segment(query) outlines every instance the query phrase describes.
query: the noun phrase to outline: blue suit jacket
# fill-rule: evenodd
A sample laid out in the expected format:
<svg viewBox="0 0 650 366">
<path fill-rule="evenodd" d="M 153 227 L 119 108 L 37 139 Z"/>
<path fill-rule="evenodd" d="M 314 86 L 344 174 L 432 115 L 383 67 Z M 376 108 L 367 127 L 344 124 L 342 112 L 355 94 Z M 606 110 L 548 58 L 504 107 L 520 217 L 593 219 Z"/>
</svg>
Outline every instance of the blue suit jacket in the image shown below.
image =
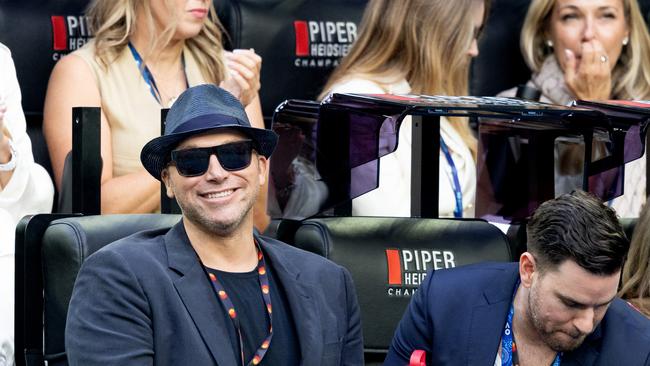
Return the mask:
<svg viewBox="0 0 650 366">
<path fill-rule="evenodd" d="M 68 313 L 65 342 L 70 365 L 90 366 L 97 365 L 184 365 L 199 366 L 208 365 L 231 366 L 238 364 L 225 326 L 230 320 L 222 309 L 184 230 L 182 222 L 167 231 L 163 230 L 142 232 L 108 245 L 89 257 L 82 266 L 73 291 Z M 343 268 L 317 255 L 303 251 L 272 239 L 256 236 L 271 267 L 286 293 L 299 341 L 303 365 L 363 365 L 363 351 L 358 302 L 349 273 Z"/>
<path fill-rule="evenodd" d="M 398 327 L 384 365 L 408 366 L 408 360 L 413 350 L 420 349 L 427 351 L 427 366 L 450 365 L 493 366 L 515 286 L 519 277 L 517 263 L 488 263 L 436 271 L 430 273 L 412 300 Z M 574 365 L 650 365 L 650 321 L 624 301 L 616 299 L 611 305 L 600 324 L 578 349 L 564 355 L 561 366 Z"/>
</svg>

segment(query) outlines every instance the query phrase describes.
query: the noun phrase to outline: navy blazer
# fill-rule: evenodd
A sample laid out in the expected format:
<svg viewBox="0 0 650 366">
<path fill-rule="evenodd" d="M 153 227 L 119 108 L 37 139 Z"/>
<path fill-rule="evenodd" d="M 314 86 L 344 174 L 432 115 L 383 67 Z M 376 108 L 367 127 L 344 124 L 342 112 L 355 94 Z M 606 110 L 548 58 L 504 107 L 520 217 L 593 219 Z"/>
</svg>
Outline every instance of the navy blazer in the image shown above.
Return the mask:
<svg viewBox="0 0 650 366">
<path fill-rule="evenodd" d="M 231 321 L 222 310 L 181 222 L 166 232 L 162 230 L 145 231 L 122 239 L 103 248 L 89 257 L 83 264 L 75 284 L 68 312 L 65 340 L 69 364 L 83 366 L 104 365 L 208 365 L 231 366 L 239 364 L 227 333 L 226 323 Z M 347 270 L 320 256 L 300 250 L 273 239 L 255 236 L 286 294 L 298 335 L 303 365 L 363 365 L 363 346 L 358 303 L 351 278 Z"/>
<path fill-rule="evenodd" d="M 427 351 L 427 366 L 450 365 L 493 366 L 497 353 L 515 287 L 519 278 L 518 263 L 484 263 L 457 268 L 431 272 L 412 299 L 397 329 L 384 365 L 406 366 L 413 350 L 419 349 Z M 578 349 L 564 355 L 561 365 L 596 365 L 600 366 L 623 365 L 650 365 L 650 321 L 623 300 L 615 299 L 600 324 Z"/>
</svg>

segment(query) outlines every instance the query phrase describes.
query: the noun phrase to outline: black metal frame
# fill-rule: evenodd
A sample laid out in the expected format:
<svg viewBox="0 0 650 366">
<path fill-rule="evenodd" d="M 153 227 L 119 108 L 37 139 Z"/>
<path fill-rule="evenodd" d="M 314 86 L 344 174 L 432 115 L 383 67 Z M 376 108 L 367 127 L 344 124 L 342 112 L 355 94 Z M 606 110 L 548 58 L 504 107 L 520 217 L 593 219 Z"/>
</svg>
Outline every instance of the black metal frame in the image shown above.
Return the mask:
<svg viewBox="0 0 650 366">
<path fill-rule="evenodd" d="M 414 115 L 412 118 L 412 138 L 411 169 L 411 217 L 436 218 L 439 216 L 439 171 L 440 137 L 440 117 L 436 116 L 426 116 Z"/>
<path fill-rule="evenodd" d="M 439 117 L 491 118 L 504 121 L 521 129 L 531 123 L 548 128 L 550 132 L 541 134 L 533 143 L 546 151 L 546 143 L 561 131 L 573 131 L 584 136 L 585 146 L 584 170 L 586 177 L 583 182 L 583 189 L 589 190 L 589 177 L 623 164 L 624 139 L 629 127 L 640 124 L 642 134 L 646 134 L 650 118 L 650 108 L 632 108 L 628 106 L 579 101 L 575 107 L 560 106 L 509 98 L 487 97 L 464 97 L 395 95 L 332 94 L 320 106 L 319 133 L 326 132 L 323 140 L 336 141 L 348 141 L 351 137 L 346 134 L 344 121 L 353 113 L 380 117 L 399 116 L 398 124 L 407 116 L 411 116 L 413 123 L 412 145 L 411 206 L 411 217 L 438 217 L 438 183 L 439 155 Z M 613 143 L 612 156 L 591 161 L 593 144 L 592 135 L 596 129 L 608 133 Z M 331 169 L 336 174 L 350 168 L 350 166 L 330 166 L 326 163 L 321 166 L 325 169 Z M 538 195 L 552 199 L 553 193 L 541 188 Z M 336 148 L 344 150 L 344 145 Z M 543 166 L 548 174 L 548 166 Z M 346 162 L 335 162 L 342 165 Z"/>
<path fill-rule="evenodd" d="M 88 215 L 101 214 L 101 177 L 102 169 L 101 146 L 101 109 L 97 107 L 74 107 L 72 125 L 72 182 L 68 183 L 72 185 L 72 212 Z M 164 183 L 161 182 L 161 213 L 179 214 L 181 212 L 176 200 L 167 197 Z M 161 109 L 161 134 L 164 134 L 165 121 L 169 109 Z"/>
<path fill-rule="evenodd" d="M 51 222 L 57 219 L 82 215 L 68 214 L 39 214 L 41 215 L 26 216 L 19 222 L 16 228 L 15 245 L 15 284 L 14 295 L 15 299 L 14 340 L 15 358 L 16 366 L 44 366 L 43 301 L 42 241 L 45 231 Z"/>
<path fill-rule="evenodd" d="M 101 173 L 102 169 L 101 150 L 101 110 L 97 107 L 74 107 L 72 111 L 73 119 L 72 132 L 72 208 L 74 213 L 93 214 L 101 214 Z"/>
</svg>

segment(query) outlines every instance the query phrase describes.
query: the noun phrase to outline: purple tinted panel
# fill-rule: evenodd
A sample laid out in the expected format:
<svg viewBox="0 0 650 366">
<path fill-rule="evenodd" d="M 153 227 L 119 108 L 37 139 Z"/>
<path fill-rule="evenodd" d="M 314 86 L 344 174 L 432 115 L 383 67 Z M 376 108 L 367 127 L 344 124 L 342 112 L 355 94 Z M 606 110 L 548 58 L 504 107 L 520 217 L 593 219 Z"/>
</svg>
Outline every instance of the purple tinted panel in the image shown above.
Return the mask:
<svg viewBox="0 0 650 366">
<path fill-rule="evenodd" d="M 582 188 L 584 180 L 584 161 L 585 149 L 584 138 L 579 130 L 532 121 L 514 124 L 504 120 L 487 119 L 482 118 L 479 125 L 479 150 L 476 213 L 477 217 L 488 217 L 492 220 L 509 222 L 523 220 L 530 216 L 541 203 L 558 195 Z M 598 130 L 599 141 L 595 143 L 601 151 L 593 154 L 603 161 L 598 164 L 599 172 L 608 173 L 592 178 L 588 181 L 593 192 L 605 199 L 617 191 L 616 174 L 609 171 L 615 160 L 609 150 L 611 145 L 605 131 Z"/>
<path fill-rule="evenodd" d="M 625 163 L 635 160 L 641 157 L 645 150 L 645 141 L 639 125 L 632 125 L 625 133 L 624 137 L 619 137 L 617 141 L 624 141 L 623 146 L 622 161 L 619 154 L 617 159 L 608 156 L 607 163 L 600 168 L 598 172 L 594 173 L 589 176 L 589 191 L 593 193 L 605 201 L 618 197 L 624 194 L 624 189 Z"/>
<path fill-rule="evenodd" d="M 379 183 L 379 158 L 395 151 L 398 139 L 398 129 L 400 124 L 397 120 L 399 116 L 368 115 L 353 114 L 350 117 L 349 127 L 350 133 L 349 159 L 350 169 L 350 186 L 348 199 L 356 198 L 378 187 Z"/>
<path fill-rule="evenodd" d="M 606 171 L 589 177 L 589 191 L 605 201 L 607 201 L 619 196 L 623 193 L 624 173 L 624 167 L 620 166 L 616 166 Z"/>
<path fill-rule="evenodd" d="M 398 125 L 396 121 L 397 116 L 381 116 L 369 115 L 351 114 L 349 126 L 350 134 L 349 160 L 351 169 L 352 168 L 368 163 L 394 151 L 397 145 L 397 133 Z"/>
<path fill-rule="evenodd" d="M 540 130 L 509 124 L 507 120 L 481 119 L 479 125 L 479 154 L 477 164 L 477 184 L 476 217 L 488 218 L 492 221 L 509 222 L 525 219 L 537 206 L 540 202 L 553 197 L 554 189 L 554 141 L 556 136 Z"/>
<path fill-rule="evenodd" d="M 624 159 L 626 163 L 635 160 L 639 158 L 643 155 L 645 148 L 645 142 L 644 137 L 641 133 L 640 126 L 638 125 L 634 125 L 629 128 L 625 135 L 624 152 Z"/>
<path fill-rule="evenodd" d="M 378 187 L 378 181 L 379 177 L 378 173 L 379 169 L 379 160 L 375 159 L 359 166 L 351 168 L 350 198 L 356 198 Z"/>
<path fill-rule="evenodd" d="M 317 168 L 323 180 L 327 185 L 329 194 L 324 208 L 337 207 L 342 204 L 347 204 L 353 199 L 378 187 L 379 158 L 394 151 L 397 146 L 397 132 L 401 123 L 400 118 L 402 110 L 373 108 L 369 106 L 358 106 L 354 109 L 344 108 L 323 104 L 321 108 L 319 117 L 317 138 L 318 152 L 316 156 Z"/>
</svg>

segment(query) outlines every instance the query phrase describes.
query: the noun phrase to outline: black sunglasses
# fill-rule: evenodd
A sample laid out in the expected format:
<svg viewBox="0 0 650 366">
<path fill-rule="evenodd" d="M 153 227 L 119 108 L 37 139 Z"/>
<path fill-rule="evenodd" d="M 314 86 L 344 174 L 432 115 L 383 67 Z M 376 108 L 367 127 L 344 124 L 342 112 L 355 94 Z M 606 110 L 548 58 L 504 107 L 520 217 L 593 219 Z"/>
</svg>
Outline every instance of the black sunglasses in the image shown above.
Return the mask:
<svg viewBox="0 0 650 366">
<path fill-rule="evenodd" d="M 228 171 L 235 171 L 243 169 L 250 165 L 253 147 L 253 141 L 249 140 L 244 140 L 211 147 L 185 149 L 172 151 L 170 164 L 175 165 L 180 175 L 187 177 L 201 176 L 206 172 L 209 166 L 210 156 L 215 154 L 222 168 Z"/>
</svg>

